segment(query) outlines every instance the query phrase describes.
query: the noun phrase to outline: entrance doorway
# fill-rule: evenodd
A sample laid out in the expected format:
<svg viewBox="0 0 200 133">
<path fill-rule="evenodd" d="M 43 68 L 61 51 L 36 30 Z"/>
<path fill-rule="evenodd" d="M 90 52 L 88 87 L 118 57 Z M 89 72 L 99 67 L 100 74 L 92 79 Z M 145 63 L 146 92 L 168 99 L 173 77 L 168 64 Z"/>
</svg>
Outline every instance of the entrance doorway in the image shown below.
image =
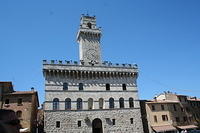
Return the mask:
<svg viewBox="0 0 200 133">
<path fill-rule="evenodd" d="M 92 133 L 103 133 L 102 126 L 102 121 L 99 119 L 97 118 L 93 120 L 92 125 Z"/>
</svg>

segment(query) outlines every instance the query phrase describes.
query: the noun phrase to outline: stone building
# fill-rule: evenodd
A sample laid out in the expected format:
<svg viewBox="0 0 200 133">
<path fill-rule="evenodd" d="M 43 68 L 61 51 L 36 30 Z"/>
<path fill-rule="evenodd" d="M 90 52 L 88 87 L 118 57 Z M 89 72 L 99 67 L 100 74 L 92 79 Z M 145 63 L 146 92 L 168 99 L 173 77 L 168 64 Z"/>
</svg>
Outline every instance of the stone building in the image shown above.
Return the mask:
<svg viewBox="0 0 200 133">
<path fill-rule="evenodd" d="M 37 129 L 38 133 L 44 133 L 44 113 L 43 104 L 40 106 L 42 106 L 39 110 L 38 108 L 37 117 Z"/>
<path fill-rule="evenodd" d="M 0 109 L 4 108 L 3 107 L 3 95 L 7 93 L 13 92 L 14 91 L 13 88 L 12 82 L 0 82 Z"/>
<path fill-rule="evenodd" d="M 48 61 L 44 60 L 43 65 L 43 71 L 45 79 L 45 105 L 44 109 L 45 129 L 47 133 L 54 132 L 65 133 L 143 133 L 138 96 L 138 91 L 136 82 L 138 75 L 138 70 L 137 65 L 127 64 L 114 64 L 107 62 L 101 60 L 101 48 L 100 44 L 101 34 L 101 29 L 96 26 L 96 17 L 83 15 L 81 18 L 81 22 L 77 37 L 77 41 L 79 44 L 79 48 L 80 62 L 62 61 L 53 61 L 55 60 Z"/>
<path fill-rule="evenodd" d="M 169 92 L 165 92 L 155 97 L 154 100 L 144 101 L 141 100 L 141 110 L 146 110 L 146 113 L 142 112 L 143 125 L 144 125 L 146 133 L 160 132 L 164 132 L 175 133 L 178 131 L 185 130 L 189 130 L 198 128 L 198 124 L 200 116 L 199 114 L 200 112 L 200 108 L 199 110 L 200 105 L 200 101 L 197 99 L 192 99 L 187 96 L 183 95 L 179 95 Z"/>
<path fill-rule="evenodd" d="M 21 132 L 32 133 L 36 132 L 37 122 L 37 109 L 39 105 L 38 96 L 37 92 L 32 89 L 31 91 L 14 91 L 13 89 L 12 82 L 1 82 L 0 84 L 5 87 L 2 88 L 3 92 L 2 99 L 2 109 L 8 109 L 13 110 L 15 111 L 18 118 L 22 127 L 20 130 Z M 5 85 L 2 85 L 3 84 Z"/>
</svg>

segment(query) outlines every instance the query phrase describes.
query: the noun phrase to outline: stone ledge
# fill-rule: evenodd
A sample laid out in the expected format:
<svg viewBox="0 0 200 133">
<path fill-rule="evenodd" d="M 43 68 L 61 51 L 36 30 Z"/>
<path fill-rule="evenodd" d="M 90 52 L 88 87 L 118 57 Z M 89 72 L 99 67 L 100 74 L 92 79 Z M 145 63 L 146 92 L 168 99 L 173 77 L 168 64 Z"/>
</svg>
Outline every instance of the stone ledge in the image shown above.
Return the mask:
<svg viewBox="0 0 200 133">
<path fill-rule="evenodd" d="M 98 109 L 84 110 L 44 110 L 44 112 L 77 112 L 90 111 L 113 111 L 116 110 L 114 111 L 118 110 L 120 111 L 121 110 L 140 110 L 140 108 L 116 108 L 114 109 Z"/>
</svg>

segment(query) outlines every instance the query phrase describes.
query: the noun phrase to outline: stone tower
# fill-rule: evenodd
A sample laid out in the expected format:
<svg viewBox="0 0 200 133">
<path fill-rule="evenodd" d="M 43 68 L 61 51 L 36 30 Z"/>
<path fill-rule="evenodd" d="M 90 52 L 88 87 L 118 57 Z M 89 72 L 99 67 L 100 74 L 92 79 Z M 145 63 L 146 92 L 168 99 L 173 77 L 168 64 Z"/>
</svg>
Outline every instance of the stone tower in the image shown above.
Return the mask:
<svg viewBox="0 0 200 133">
<path fill-rule="evenodd" d="M 46 133 L 60 132 L 73 133 L 143 133 L 138 95 L 138 91 L 136 82 L 138 75 L 138 69 L 136 64 L 114 64 L 110 62 L 101 61 L 100 42 L 101 32 L 99 28 L 96 27 L 96 18 L 91 16 L 83 15 L 81 18 L 81 24 L 77 36 L 77 40 L 80 47 L 80 63 L 76 61 L 75 62 L 69 61 L 60 61 L 54 60 L 48 61 L 44 60 L 43 65 L 43 71 L 45 79 L 45 105 L 44 109 L 45 129 Z"/>
<path fill-rule="evenodd" d="M 81 22 L 79 30 L 77 36 L 77 41 L 79 44 L 79 53 L 80 61 L 85 63 L 88 64 L 88 63 L 93 64 L 99 64 L 101 61 L 100 43 L 101 34 L 101 30 L 96 25 L 96 19 L 94 15 L 94 17 L 86 16 L 83 15 L 81 18 Z"/>
</svg>

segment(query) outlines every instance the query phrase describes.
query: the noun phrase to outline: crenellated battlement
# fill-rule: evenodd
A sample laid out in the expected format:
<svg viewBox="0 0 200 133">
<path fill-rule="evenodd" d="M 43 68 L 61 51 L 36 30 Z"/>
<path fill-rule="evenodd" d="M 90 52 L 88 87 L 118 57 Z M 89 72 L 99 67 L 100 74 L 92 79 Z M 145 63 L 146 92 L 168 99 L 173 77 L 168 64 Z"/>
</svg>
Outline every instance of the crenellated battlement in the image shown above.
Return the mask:
<svg viewBox="0 0 200 133">
<path fill-rule="evenodd" d="M 78 61 L 66 60 L 62 61 L 64 60 L 43 60 L 43 65 L 48 65 L 52 64 L 53 66 L 53 64 L 58 65 L 74 65 L 79 66 L 77 65 L 82 66 L 93 66 L 104 67 L 108 67 L 127 68 L 138 69 L 138 65 L 136 64 L 128 64 L 126 63 L 122 64 L 116 63 L 112 63 L 108 61 L 105 61 L 100 64 L 99 63 L 91 62 L 87 64 L 86 64 L 82 61 Z"/>
</svg>

